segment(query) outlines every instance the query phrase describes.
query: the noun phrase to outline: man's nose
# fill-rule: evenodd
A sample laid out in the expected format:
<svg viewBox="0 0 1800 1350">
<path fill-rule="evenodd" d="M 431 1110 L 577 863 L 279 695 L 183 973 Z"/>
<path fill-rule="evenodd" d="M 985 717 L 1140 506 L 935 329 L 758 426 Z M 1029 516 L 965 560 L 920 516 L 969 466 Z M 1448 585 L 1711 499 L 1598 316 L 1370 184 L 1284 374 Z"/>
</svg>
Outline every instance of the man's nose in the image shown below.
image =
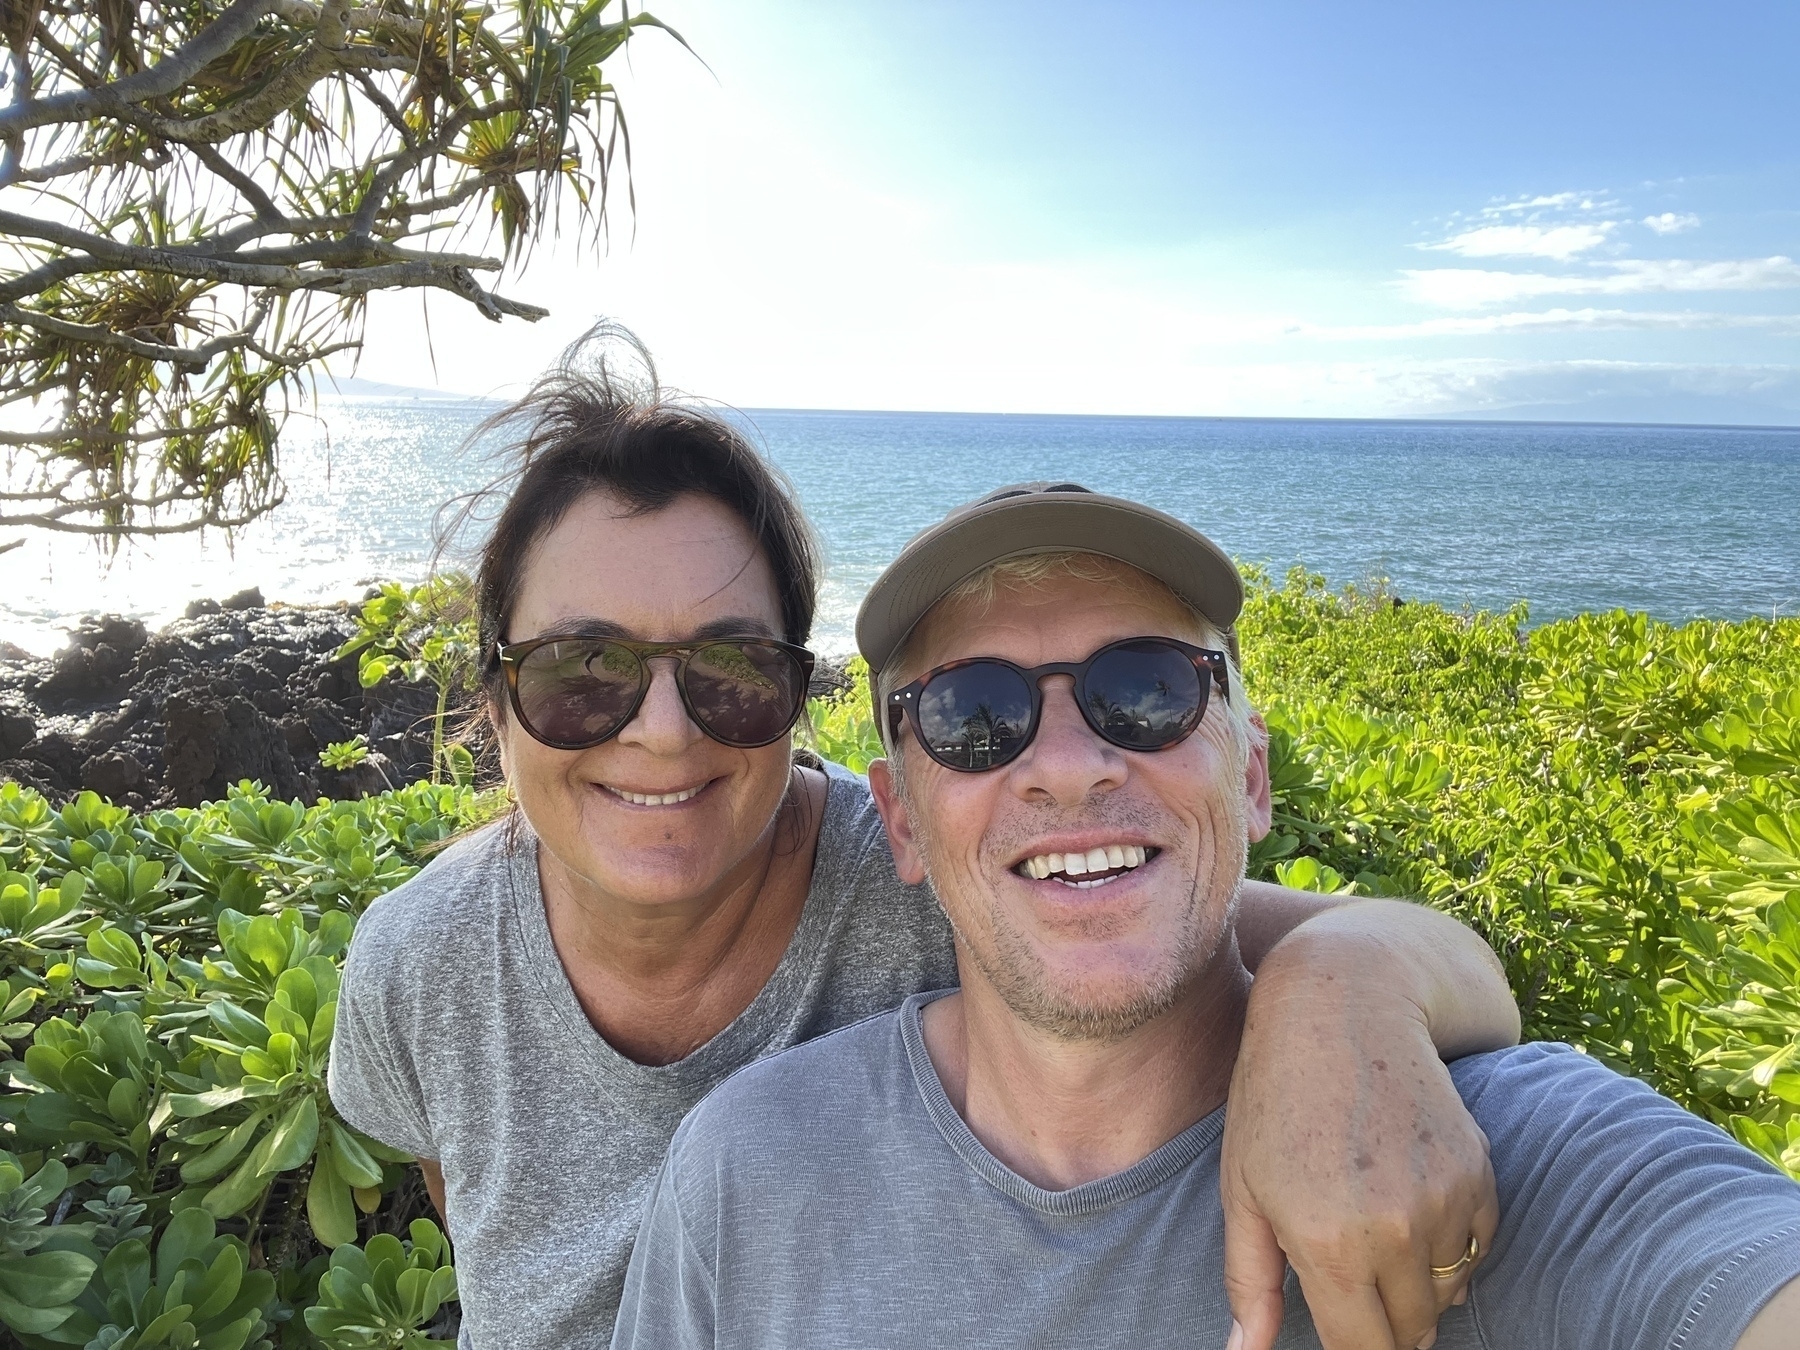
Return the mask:
<svg viewBox="0 0 1800 1350">
<path fill-rule="evenodd" d="M 688 748 L 705 733 L 692 721 L 682 697 L 677 681 L 677 660 L 673 657 L 653 657 L 647 662 L 650 672 L 650 684 L 634 716 L 621 731 L 617 739 L 620 743 L 635 745 L 657 755 L 676 755 Z"/>
<path fill-rule="evenodd" d="M 1045 797 L 1064 803 L 1077 803 L 1095 792 L 1109 790 L 1122 784 L 1129 770 L 1121 751 L 1095 734 L 1078 709 L 1072 676 L 1049 676 L 1043 681 L 1041 712 L 1037 732 L 1027 749 L 1011 767 L 1013 788 L 1023 796 Z"/>
</svg>

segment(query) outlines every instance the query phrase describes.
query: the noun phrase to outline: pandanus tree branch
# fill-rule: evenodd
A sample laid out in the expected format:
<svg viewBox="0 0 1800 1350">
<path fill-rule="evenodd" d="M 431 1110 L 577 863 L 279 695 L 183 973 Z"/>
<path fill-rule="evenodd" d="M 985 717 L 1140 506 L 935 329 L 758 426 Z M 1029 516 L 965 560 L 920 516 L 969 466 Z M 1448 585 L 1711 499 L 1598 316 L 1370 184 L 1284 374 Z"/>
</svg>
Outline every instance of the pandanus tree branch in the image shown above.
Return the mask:
<svg viewBox="0 0 1800 1350">
<path fill-rule="evenodd" d="M 613 153 L 630 150 L 617 95 L 601 69 L 636 32 L 667 26 L 617 0 L 309 0 L 0 0 L 0 39 L 8 49 L 0 92 L 0 508 L 0 526 L 86 533 L 106 541 L 246 523 L 279 503 L 281 425 L 331 355 L 358 350 L 367 295 L 397 288 L 447 292 L 492 320 L 543 318 L 546 309 L 500 294 L 491 281 L 569 211 L 590 247 L 605 239 Z"/>
</svg>

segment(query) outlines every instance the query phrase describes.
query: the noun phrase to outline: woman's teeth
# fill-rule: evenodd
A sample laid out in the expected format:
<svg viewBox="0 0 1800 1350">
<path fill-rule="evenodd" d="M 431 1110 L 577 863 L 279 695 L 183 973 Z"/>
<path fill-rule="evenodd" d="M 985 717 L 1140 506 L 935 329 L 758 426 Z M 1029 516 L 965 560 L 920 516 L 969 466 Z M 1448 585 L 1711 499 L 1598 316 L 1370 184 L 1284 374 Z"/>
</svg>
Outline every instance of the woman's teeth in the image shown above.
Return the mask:
<svg viewBox="0 0 1800 1350">
<path fill-rule="evenodd" d="M 1151 851 L 1141 846 L 1121 844 L 1093 848 L 1085 852 L 1055 853 L 1028 858 L 1014 869 L 1027 877 L 1040 880 L 1060 874 L 1065 884 L 1088 886 L 1102 884 L 1115 876 L 1144 865 Z"/>
<path fill-rule="evenodd" d="M 633 804 L 652 806 L 672 805 L 689 800 L 698 794 L 705 785 L 701 785 L 690 789 L 664 794 L 647 794 L 615 788 L 608 786 L 607 791 L 620 798 Z"/>
</svg>

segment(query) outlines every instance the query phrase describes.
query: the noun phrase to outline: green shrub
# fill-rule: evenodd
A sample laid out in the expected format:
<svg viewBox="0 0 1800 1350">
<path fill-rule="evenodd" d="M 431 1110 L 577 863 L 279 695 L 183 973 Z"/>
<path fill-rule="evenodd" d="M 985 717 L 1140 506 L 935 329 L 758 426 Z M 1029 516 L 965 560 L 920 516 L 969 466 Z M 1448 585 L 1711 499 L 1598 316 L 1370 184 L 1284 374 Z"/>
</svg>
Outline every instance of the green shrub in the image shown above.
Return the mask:
<svg viewBox="0 0 1800 1350">
<path fill-rule="evenodd" d="M 498 812 L 499 796 L 425 783 L 359 802 L 279 803 L 248 782 L 215 804 L 134 817 L 85 792 L 58 812 L 15 784 L 0 785 L 0 1034 L 11 1047 L 0 1122 L 0 1321 L 29 1346 L 235 1346 L 372 1344 L 332 1322 L 316 1333 L 301 1314 L 318 1299 L 325 1252 L 366 1240 L 381 1253 L 381 1234 L 418 1216 L 420 1188 L 403 1186 L 411 1159 L 363 1136 L 335 1115 L 324 1084 L 341 962 L 356 918 L 372 899 L 411 877 L 434 845 Z M 395 1317 L 419 1312 L 391 1344 L 420 1344 L 437 1302 L 414 1300 L 411 1279 Z M 422 1243 L 434 1273 L 449 1260 L 440 1238 Z M 430 1284 L 441 1302 L 454 1276 Z"/>
<path fill-rule="evenodd" d="M 859 655 L 849 661 L 846 672 L 851 684 L 845 690 L 810 702 L 806 724 L 812 746 L 823 758 L 847 766 L 859 773 L 866 772 L 868 763 L 884 754 L 873 716 L 867 664 Z"/>
<path fill-rule="evenodd" d="M 417 870 L 432 847 L 503 808 L 456 771 L 453 785 L 420 784 L 361 801 L 283 802 L 244 782 L 217 803 L 135 816 L 86 792 L 59 809 L 12 783 L 0 791 L 0 1245 L 0 1321 L 28 1345 L 418 1346 L 454 1287 L 454 1267 L 407 1160 L 338 1119 L 323 1085 L 342 957 L 358 914 Z M 1274 829 L 1251 853 L 1252 874 L 1327 893 L 1416 895 L 1475 924 L 1501 955 L 1533 1036 L 1563 1038 L 1662 1090 L 1800 1176 L 1800 620 L 1663 624 L 1623 612 L 1530 627 L 1524 606 L 1497 616 L 1402 603 L 1381 589 L 1337 591 L 1299 571 L 1279 584 L 1256 574 L 1241 627 L 1250 695 L 1269 721 Z M 860 770 L 880 754 L 863 665 L 852 662 L 850 691 L 810 705 L 811 741 L 821 754 Z M 376 618 L 399 634 L 415 616 L 406 597 L 392 597 Z"/>
<path fill-rule="evenodd" d="M 1800 752 L 1800 620 L 1697 621 L 1676 627 L 1624 612 L 1586 615 L 1529 629 L 1523 606 L 1502 615 L 1455 612 L 1352 590 L 1332 594 L 1319 578 L 1296 571 L 1280 587 L 1258 577 L 1241 628 L 1251 695 L 1271 723 L 1277 830 L 1254 859 L 1317 858 L 1323 877 L 1351 878 L 1359 892 L 1416 894 L 1474 924 L 1503 956 L 1531 1036 L 1566 1039 L 1730 1128 L 1743 1141 L 1800 1176 Z"/>
<path fill-rule="evenodd" d="M 340 657 L 358 655 L 359 682 L 368 689 L 394 674 L 414 683 L 430 683 L 436 694 L 432 723 L 433 782 L 438 781 L 447 767 L 455 780 L 465 768 L 472 769 L 467 750 L 453 758 L 444 736 L 451 701 L 473 691 L 476 684 L 478 631 L 474 615 L 472 579 L 462 572 L 444 573 L 413 587 L 387 582 L 357 612 L 357 633 L 336 653 Z M 333 745 L 336 760 L 327 767 L 349 767 L 342 746 Z"/>
</svg>

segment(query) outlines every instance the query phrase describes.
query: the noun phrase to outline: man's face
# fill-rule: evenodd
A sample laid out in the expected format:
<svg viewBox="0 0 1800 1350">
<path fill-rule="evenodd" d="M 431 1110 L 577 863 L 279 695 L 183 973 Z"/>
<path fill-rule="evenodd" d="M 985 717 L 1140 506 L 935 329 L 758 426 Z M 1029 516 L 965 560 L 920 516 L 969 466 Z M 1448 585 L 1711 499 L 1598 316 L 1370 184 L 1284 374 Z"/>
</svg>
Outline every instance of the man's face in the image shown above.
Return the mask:
<svg viewBox="0 0 1800 1350">
<path fill-rule="evenodd" d="M 1081 1039 L 1118 1037 L 1169 1009 L 1215 957 L 1223 957 L 1249 840 L 1266 834 L 1269 821 L 1266 750 L 1257 737 L 1247 756 L 1238 749 L 1216 688 L 1200 728 L 1178 746 L 1158 752 L 1131 752 L 1110 745 L 1089 729 L 1076 706 L 1071 678 L 1057 675 L 1044 681 L 1041 725 L 1027 749 L 1003 768 L 975 773 L 952 772 L 929 759 L 904 729 L 895 752 L 905 756 L 904 793 L 898 792 L 884 762 L 871 766 L 871 779 L 902 877 L 914 883 L 929 877 L 966 953 L 964 985 L 978 978 L 992 985 L 1017 1017 L 1052 1034 Z M 908 678 L 955 659 L 997 655 L 1023 666 L 1082 660 L 1113 640 L 1154 635 L 1197 641 L 1198 621 L 1163 585 L 1122 566 L 1110 581 L 1058 576 L 1026 587 L 1003 582 L 991 602 L 948 600 L 928 614 L 914 640 Z M 1098 848 L 1148 858 L 1141 865 L 1099 874 L 1029 876 L 1032 860 Z"/>
</svg>

